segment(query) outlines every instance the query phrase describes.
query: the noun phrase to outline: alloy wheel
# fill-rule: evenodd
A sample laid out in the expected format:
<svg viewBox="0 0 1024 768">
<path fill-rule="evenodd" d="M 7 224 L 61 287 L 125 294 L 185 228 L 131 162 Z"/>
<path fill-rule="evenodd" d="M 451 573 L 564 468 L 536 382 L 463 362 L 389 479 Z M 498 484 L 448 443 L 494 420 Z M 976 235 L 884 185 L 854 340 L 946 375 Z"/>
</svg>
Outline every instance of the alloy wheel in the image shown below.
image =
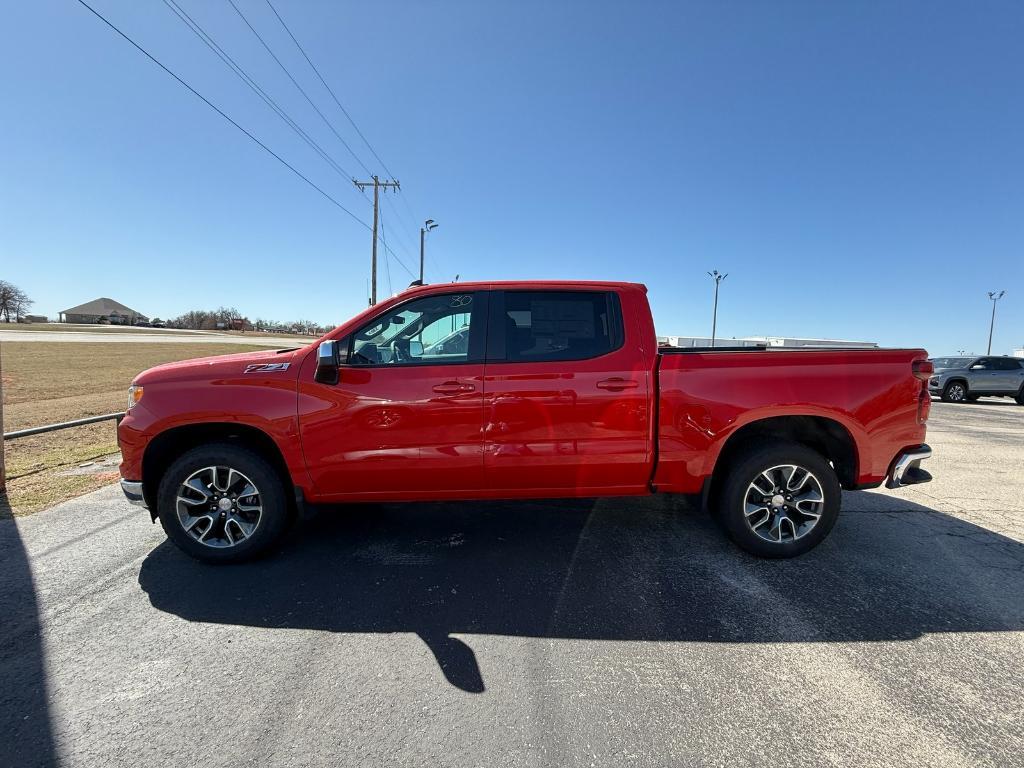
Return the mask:
<svg viewBox="0 0 1024 768">
<path fill-rule="evenodd" d="M 956 402 L 962 402 L 966 396 L 966 391 L 964 386 L 959 383 L 955 383 L 949 386 L 948 396 L 951 401 Z"/>
<path fill-rule="evenodd" d="M 749 529 L 761 539 L 776 544 L 783 544 L 801 539 L 812 531 L 822 516 L 825 499 L 821 482 L 810 470 L 796 465 L 788 464 L 775 466 L 763 471 L 750 483 L 744 496 L 743 507 L 744 519 Z"/>
<path fill-rule="evenodd" d="M 263 511 L 261 496 L 257 487 L 247 476 L 235 469 L 227 466 L 208 466 L 193 472 L 179 487 L 176 498 L 176 513 L 183 530 L 196 541 L 206 546 L 221 549 L 235 546 L 251 538 L 259 525 Z"/>
</svg>

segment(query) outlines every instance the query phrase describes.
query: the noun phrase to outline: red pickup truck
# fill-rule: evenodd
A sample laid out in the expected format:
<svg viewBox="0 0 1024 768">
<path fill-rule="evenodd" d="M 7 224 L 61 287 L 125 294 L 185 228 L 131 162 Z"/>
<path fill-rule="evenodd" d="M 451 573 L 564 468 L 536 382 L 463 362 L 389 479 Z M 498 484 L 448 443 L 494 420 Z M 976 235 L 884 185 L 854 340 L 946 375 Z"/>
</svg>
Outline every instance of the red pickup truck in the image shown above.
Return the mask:
<svg viewBox="0 0 1024 768">
<path fill-rule="evenodd" d="M 298 349 L 225 355 L 157 366 L 137 376 L 130 389 L 130 407 L 119 426 L 122 487 L 129 500 L 148 508 L 172 540 L 190 555 L 206 561 L 235 561 L 269 549 L 304 506 L 369 501 L 500 499 L 642 495 L 658 492 L 695 495 L 712 510 L 735 543 L 758 556 L 790 557 L 810 550 L 826 536 L 838 518 L 842 488 L 898 487 L 931 479 L 919 464 L 932 453 L 924 441 L 930 400 L 926 385 L 932 369 L 924 350 L 659 349 L 644 285 L 626 283 L 545 281 L 442 284 L 412 288 L 367 310 L 316 342 Z"/>
</svg>

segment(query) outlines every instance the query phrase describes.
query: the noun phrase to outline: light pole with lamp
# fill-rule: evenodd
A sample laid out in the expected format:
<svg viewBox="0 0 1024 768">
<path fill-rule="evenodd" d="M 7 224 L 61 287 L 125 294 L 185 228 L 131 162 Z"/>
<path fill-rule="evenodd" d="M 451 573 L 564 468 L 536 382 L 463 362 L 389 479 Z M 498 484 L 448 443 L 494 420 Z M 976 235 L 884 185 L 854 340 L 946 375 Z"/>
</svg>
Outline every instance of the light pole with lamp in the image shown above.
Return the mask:
<svg viewBox="0 0 1024 768">
<path fill-rule="evenodd" d="M 994 321 L 996 309 L 996 302 L 1005 295 L 1005 289 L 997 292 L 988 292 L 988 296 L 992 303 L 992 311 L 990 325 L 990 330 L 988 342 L 987 354 L 990 355 L 991 353 L 992 340 L 994 327 Z"/>
<path fill-rule="evenodd" d="M 714 280 L 715 284 L 713 319 L 713 325 L 711 341 L 711 348 L 715 346 L 717 320 L 717 309 L 719 288 L 720 284 L 729 274 L 720 274 L 717 269 L 707 273 Z"/>
<path fill-rule="evenodd" d="M 420 252 L 419 275 L 419 281 L 422 286 L 424 279 L 424 257 L 425 235 L 439 226 L 433 219 L 427 219 L 424 223 L 420 230 Z"/>
</svg>

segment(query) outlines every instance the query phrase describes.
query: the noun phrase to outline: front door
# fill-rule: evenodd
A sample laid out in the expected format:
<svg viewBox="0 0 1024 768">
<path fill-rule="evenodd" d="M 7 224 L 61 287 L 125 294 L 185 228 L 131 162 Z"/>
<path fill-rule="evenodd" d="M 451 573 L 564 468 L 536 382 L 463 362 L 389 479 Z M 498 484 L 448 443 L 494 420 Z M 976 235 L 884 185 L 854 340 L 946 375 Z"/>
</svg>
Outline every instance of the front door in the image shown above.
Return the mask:
<svg viewBox="0 0 1024 768">
<path fill-rule="evenodd" d="M 483 484 L 482 450 L 483 350 L 486 319 L 486 292 L 451 292 L 410 299 L 368 322 L 341 343 L 348 356 L 341 368 L 338 384 L 322 384 L 313 379 L 315 361 L 307 360 L 300 375 L 299 414 L 303 450 L 313 485 L 320 494 L 338 498 L 439 498 L 479 489 Z"/>
<path fill-rule="evenodd" d="M 1001 371 L 997 370 L 995 358 L 980 358 L 971 365 L 968 372 L 970 392 L 975 393 L 998 392 L 1001 388 L 999 384 Z"/>
<path fill-rule="evenodd" d="M 635 492 L 644 489 L 650 473 L 649 414 L 650 383 L 634 328 L 624 328 L 618 294 L 610 291 L 507 291 L 492 291 L 485 382 L 484 464 L 488 491 L 527 491 L 534 495 L 582 495 Z"/>
</svg>

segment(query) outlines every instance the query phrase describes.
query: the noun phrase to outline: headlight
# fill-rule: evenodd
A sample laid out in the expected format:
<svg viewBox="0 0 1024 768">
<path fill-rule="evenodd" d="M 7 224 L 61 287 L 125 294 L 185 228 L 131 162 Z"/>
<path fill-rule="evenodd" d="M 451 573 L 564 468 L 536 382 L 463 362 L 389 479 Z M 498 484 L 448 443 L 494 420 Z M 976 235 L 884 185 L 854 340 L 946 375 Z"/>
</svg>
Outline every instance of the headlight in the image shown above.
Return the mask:
<svg viewBox="0 0 1024 768">
<path fill-rule="evenodd" d="M 142 399 L 144 389 L 143 386 L 133 384 L 128 389 L 128 404 L 127 409 L 129 410 Z"/>
</svg>

